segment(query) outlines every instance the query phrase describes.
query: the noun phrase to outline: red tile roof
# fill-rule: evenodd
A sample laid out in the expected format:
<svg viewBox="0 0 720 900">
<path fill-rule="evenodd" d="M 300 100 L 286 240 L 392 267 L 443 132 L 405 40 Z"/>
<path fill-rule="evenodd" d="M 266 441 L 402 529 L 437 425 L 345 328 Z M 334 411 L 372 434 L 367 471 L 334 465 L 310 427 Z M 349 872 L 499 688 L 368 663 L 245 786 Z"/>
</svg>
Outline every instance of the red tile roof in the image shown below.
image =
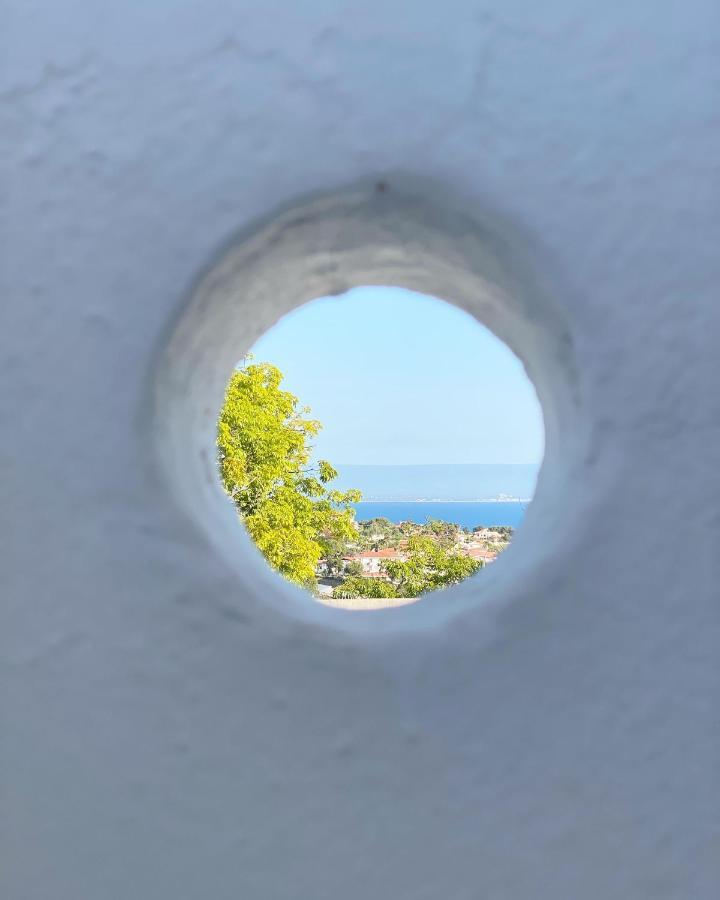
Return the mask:
<svg viewBox="0 0 720 900">
<path fill-rule="evenodd" d="M 473 558 L 482 559 L 488 561 L 493 560 L 497 557 L 498 553 L 495 551 L 488 550 L 483 548 L 473 548 L 463 549 L 462 554 Z"/>
</svg>

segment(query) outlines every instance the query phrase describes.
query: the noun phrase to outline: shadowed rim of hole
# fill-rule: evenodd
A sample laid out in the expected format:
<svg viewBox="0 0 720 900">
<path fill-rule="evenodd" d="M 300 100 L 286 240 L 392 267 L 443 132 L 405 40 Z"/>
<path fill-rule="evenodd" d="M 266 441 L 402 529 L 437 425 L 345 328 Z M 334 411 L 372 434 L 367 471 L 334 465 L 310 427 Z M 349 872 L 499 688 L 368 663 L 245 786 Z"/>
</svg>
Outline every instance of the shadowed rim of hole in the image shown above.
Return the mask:
<svg viewBox="0 0 720 900">
<path fill-rule="evenodd" d="M 532 591 L 558 571 L 578 504 L 578 470 L 586 459 L 588 424 L 582 405 L 570 331 L 557 301 L 559 289 L 526 236 L 495 213 L 450 201 L 447 191 L 406 181 L 384 179 L 300 202 L 282 210 L 238 236 L 199 279 L 173 326 L 158 362 L 154 394 L 154 435 L 156 448 L 163 447 L 162 470 L 178 503 L 204 531 L 238 582 L 238 605 L 269 608 L 298 620 L 351 630 L 417 629 L 444 621 L 473 608 L 503 605 Z M 512 543 L 491 568 L 461 583 L 404 605 L 361 610 L 325 605 L 272 570 L 244 530 L 222 491 L 215 469 L 215 431 L 227 381 L 238 359 L 285 314 L 312 300 L 369 285 L 398 286 L 455 304 L 485 325 L 520 358 L 539 398 L 545 425 L 545 452 L 533 500 Z"/>
</svg>

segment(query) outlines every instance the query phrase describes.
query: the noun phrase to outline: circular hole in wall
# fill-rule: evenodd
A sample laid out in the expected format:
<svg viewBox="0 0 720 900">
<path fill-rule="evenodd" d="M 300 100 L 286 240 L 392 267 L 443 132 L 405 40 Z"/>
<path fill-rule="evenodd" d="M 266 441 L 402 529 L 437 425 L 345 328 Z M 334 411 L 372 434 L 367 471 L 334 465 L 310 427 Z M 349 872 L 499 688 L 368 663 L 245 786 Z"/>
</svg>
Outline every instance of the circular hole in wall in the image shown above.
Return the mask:
<svg viewBox="0 0 720 900">
<path fill-rule="evenodd" d="M 282 576 L 308 590 L 317 601 L 345 609 L 378 609 L 412 602 L 460 583 L 488 568 L 508 547 L 533 495 L 543 447 L 542 416 L 537 396 L 517 356 L 477 320 L 449 303 L 398 288 L 375 286 L 355 289 L 341 296 L 318 299 L 289 314 L 261 338 L 235 368 L 228 384 L 218 426 L 218 474 L 233 507 L 268 563 Z"/>
<path fill-rule="evenodd" d="M 587 465 L 589 424 L 582 404 L 571 330 L 556 302 L 557 282 L 526 235 L 492 211 L 472 208 L 431 187 L 394 181 L 378 191 L 375 182 L 305 201 L 281 211 L 240 234 L 198 281 L 172 329 L 158 363 L 154 394 L 154 436 L 162 468 L 177 503 L 210 540 L 196 544 L 198 567 L 209 575 L 215 566 L 234 574 L 237 604 L 257 609 L 270 608 L 303 620 L 329 624 L 365 623 L 363 628 L 413 628 L 447 618 L 491 598 L 496 603 L 510 602 L 542 578 L 551 577 L 576 525 L 572 516 L 583 496 L 577 472 Z M 534 500 L 525 511 L 523 525 L 510 546 L 480 577 L 467 579 L 443 592 L 442 602 L 421 602 L 397 606 L 382 615 L 347 614 L 318 602 L 271 570 L 236 521 L 238 516 L 219 485 L 217 461 L 217 420 L 231 372 L 253 345 L 285 316 L 317 298 L 338 297 L 362 286 L 389 286 L 443 299 L 487 328 L 520 359 L 542 406 L 545 444 Z M 483 386 L 475 385 L 472 403 L 482 405 Z M 212 559 L 205 554 L 214 546 L 216 553 Z"/>
</svg>

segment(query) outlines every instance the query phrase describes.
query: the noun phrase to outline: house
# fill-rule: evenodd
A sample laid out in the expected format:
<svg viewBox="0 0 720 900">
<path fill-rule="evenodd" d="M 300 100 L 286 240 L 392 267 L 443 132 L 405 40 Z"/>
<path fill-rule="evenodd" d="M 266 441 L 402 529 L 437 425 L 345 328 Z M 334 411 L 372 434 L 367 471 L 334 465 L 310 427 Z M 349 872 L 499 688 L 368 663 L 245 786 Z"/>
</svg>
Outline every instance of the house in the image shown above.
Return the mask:
<svg viewBox="0 0 720 900">
<path fill-rule="evenodd" d="M 498 542 L 503 540 L 503 536 L 492 528 L 482 527 L 477 529 L 473 532 L 472 539 L 475 541 L 487 541 Z"/>
<path fill-rule="evenodd" d="M 406 553 L 400 548 L 385 548 L 378 550 L 369 550 L 349 555 L 343 558 L 346 566 L 351 562 L 355 562 L 359 563 L 362 569 L 362 575 L 365 577 L 385 577 L 382 567 L 382 563 L 386 561 L 403 561 L 407 559 Z"/>
<path fill-rule="evenodd" d="M 460 554 L 481 561 L 486 565 L 494 561 L 498 555 L 498 551 L 485 549 L 487 548 L 471 546 L 472 547 L 461 548 Z"/>
</svg>

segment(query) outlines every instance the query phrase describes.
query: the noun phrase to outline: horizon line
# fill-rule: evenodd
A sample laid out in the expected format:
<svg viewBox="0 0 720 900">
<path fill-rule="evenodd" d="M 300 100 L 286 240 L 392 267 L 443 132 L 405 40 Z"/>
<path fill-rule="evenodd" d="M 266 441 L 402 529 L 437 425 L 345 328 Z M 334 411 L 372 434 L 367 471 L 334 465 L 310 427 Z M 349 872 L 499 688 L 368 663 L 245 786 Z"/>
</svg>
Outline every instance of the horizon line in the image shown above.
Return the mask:
<svg viewBox="0 0 720 900">
<path fill-rule="evenodd" d="M 541 466 L 541 462 L 503 463 L 494 462 L 490 463 L 479 463 L 475 462 L 469 463 L 456 463 L 452 462 L 446 463 L 360 463 L 339 462 L 333 465 L 342 466 L 386 467 L 402 467 L 421 466 L 425 467 L 438 466 L 438 467 L 457 466 Z"/>
</svg>

